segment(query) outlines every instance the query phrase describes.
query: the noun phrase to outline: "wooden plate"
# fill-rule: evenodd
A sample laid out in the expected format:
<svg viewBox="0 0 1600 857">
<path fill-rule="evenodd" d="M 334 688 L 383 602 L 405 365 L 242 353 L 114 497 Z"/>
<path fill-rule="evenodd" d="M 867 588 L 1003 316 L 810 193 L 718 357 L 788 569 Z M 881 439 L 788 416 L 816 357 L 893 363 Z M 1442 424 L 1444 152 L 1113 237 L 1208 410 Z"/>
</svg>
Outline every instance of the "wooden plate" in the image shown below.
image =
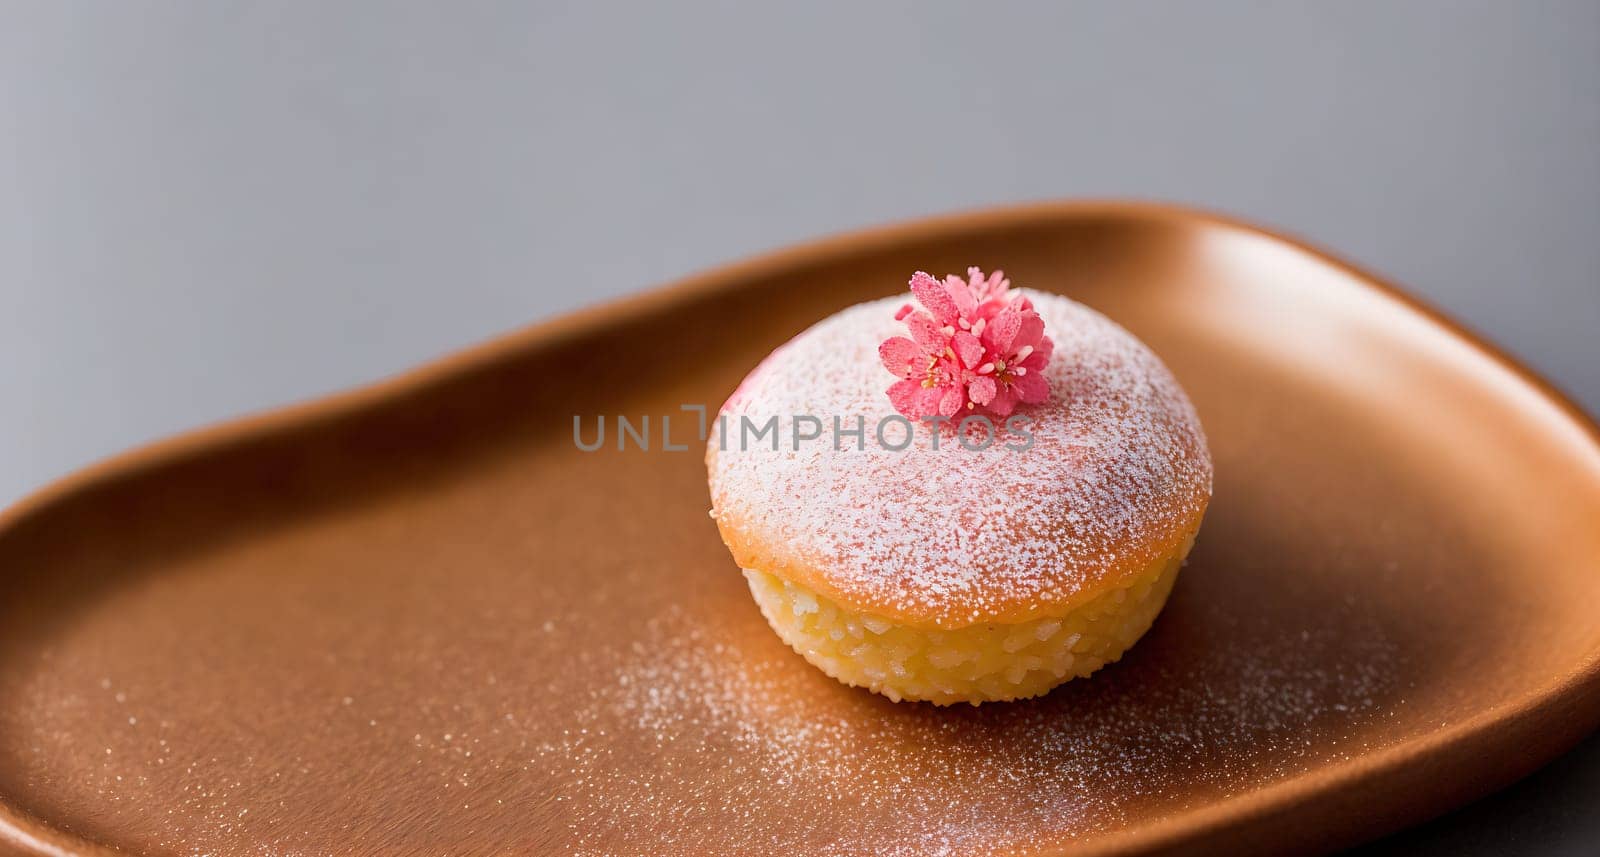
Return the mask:
<svg viewBox="0 0 1600 857">
<path fill-rule="evenodd" d="M 902 854 L 1245 852 L 1331 849 L 1417 821 L 1511 781 L 1571 745 L 1600 721 L 1600 454 L 1595 426 L 1528 372 L 1374 278 L 1291 241 L 1201 214 L 1140 204 L 1051 204 L 925 221 L 821 242 L 723 269 L 626 302 L 543 325 L 371 388 L 188 436 L 104 464 L 36 496 L 0 517 L 0 839 L 31 852 L 243 853 Z M 761 355 L 810 323 L 851 303 L 899 290 L 912 269 L 957 270 L 1002 265 L 1019 283 L 1072 295 L 1122 322 L 1165 358 L 1196 402 L 1213 443 L 1215 499 L 1191 563 L 1155 629 L 1119 664 L 1035 702 L 944 710 L 891 702 L 833 683 L 789 651 L 766 628 L 711 523 L 691 404 L 717 405 Z M 652 448 L 582 452 L 573 445 L 574 414 L 592 431 L 597 415 L 651 416 Z M 661 415 L 687 451 L 661 449 Z"/>
</svg>

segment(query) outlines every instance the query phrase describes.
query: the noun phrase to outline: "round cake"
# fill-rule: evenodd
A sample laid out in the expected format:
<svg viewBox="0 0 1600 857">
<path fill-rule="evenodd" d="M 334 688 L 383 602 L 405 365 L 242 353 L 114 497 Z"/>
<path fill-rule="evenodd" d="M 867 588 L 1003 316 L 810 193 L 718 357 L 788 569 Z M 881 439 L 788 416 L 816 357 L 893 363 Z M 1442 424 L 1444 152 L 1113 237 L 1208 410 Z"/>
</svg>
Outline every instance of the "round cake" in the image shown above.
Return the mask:
<svg viewBox="0 0 1600 857">
<path fill-rule="evenodd" d="M 1148 348 L 1108 318 L 1064 297 L 1011 288 L 1003 277 L 971 270 L 968 279 L 913 277 L 914 305 L 897 296 L 850 307 L 816 324 L 771 354 L 740 385 L 716 418 L 706 452 L 713 517 L 769 625 L 797 652 L 834 678 L 896 699 L 974 703 L 1032 697 L 1117 659 L 1151 627 L 1198 532 L 1211 492 L 1212 467 L 1199 417 L 1171 373 Z"/>
</svg>

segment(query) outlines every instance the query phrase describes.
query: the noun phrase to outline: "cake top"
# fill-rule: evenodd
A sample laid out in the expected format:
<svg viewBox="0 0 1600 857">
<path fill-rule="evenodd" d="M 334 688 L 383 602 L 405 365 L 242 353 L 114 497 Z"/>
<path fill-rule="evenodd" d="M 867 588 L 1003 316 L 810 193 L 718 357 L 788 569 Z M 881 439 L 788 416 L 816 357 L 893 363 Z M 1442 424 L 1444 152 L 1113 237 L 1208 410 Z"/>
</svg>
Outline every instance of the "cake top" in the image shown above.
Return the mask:
<svg viewBox="0 0 1600 857">
<path fill-rule="evenodd" d="M 907 624 L 948 629 L 1063 612 L 1136 574 L 1175 549 L 1197 529 L 1211 490 L 1211 462 L 1197 414 L 1170 372 L 1146 346 L 1104 316 L 1064 297 L 1022 290 L 1054 343 L 1041 369 L 1048 395 L 1033 404 L 1019 396 L 1004 415 L 966 400 L 949 421 L 939 406 L 904 416 L 885 390 L 897 382 L 879 345 L 906 333 L 904 298 L 893 297 L 854 306 L 823 320 L 771 354 L 749 375 L 720 411 L 707 448 L 713 515 L 739 564 L 790 578 L 854 608 Z"/>
</svg>

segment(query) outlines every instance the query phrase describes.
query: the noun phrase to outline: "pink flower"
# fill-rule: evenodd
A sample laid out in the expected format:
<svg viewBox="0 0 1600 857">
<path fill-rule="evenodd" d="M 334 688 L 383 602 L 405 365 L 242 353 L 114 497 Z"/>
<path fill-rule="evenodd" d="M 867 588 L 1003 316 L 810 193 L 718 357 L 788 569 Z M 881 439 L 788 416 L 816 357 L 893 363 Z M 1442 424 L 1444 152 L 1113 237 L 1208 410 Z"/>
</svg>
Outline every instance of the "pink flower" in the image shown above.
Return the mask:
<svg viewBox="0 0 1600 857">
<path fill-rule="evenodd" d="M 1053 341 L 1044 335 L 1043 321 L 1026 298 L 1020 297 L 1006 306 L 983 332 L 985 359 L 976 369 L 976 377 L 969 383 L 968 392 L 971 401 L 1000 417 L 1009 416 L 1019 403 L 1038 404 L 1049 398 L 1049 386 L 1043 372 L 1053 352 Z"/>
<path fill-rule="evenodd" d="M 887 391 L 897 411 L 914 419 L 941 415 L 949 417 L 957 414 L 967 402 L 966 388 L 984 354 L 980 340 L 968 330 L 958 330 L 954 325 L 960 313 L 947 303 L 934 296 L 932 312 L 918 311 L 908 306 L 896 316 L 907 324 L 912 337 L 891 337 L 879 346 L 879 357 L 885 368 L 902 379 Z M 929 283 L 920 283 L 913 277 L 913 288 L 927 292 L 931 289 L 944 296 L 936 281 L 922 274 Z"/>
<path fill-rule="evenodd" d="M 948 275 L 942 282 L 923 271 L 916 272 L 911 279 L 909 285 L 917 300 L 940 325 L 968 331 L 981 336 L 982 328 L 1001 311 L 1009 300 L 1010 281 L 998 270 L 986 276 L 975 266 L 968 269 L 968 281 L 963 281 L 954 275 Z M 900 320 L 917 310 L 915 304 L 906 304 L 897 312 L 896 319 Z"/>
<path fill-rule="evenodd" d="M 1010 299 L 1009 291 L 1010 280 L 1004 277 L 1003 271 L 997 270 L 986 276 L 978 267 L 968 267 L 968 281 L 964 283 L 954 275 L 947 275 L 945 282 L 947 289 L 958 290 L 964 286 L 974 302 L 973 324 L 985 323 L 993 318 L 1003 309 Z"/>
<path fill-rule="evenodd" d="M 924 272 L 916 272 L 908 283 L 920 307 L 909 303 L 896 312 L 896 319 L 905 322 L 912 337 L 894 336 L 880 344 L 879 355 L 884 367 L 901 379 L 887 390 L 896 411 L 914 419 L 938 416 L 950 417 L 983 409 L 1001 417 L 1011 414 L 1019 401 L 1033 405 L 1048 398 L 1048 385 L 1042 373 L 1053 348 L 1051 340 L 1043 335 L 1043 322 L 1026 297 L 1009 295 L 1009 282 L 999 270 L 986 277 L 978 268 L 969 268 L 967 281 L 951 275 L 940 281 Z"/>
</svg>

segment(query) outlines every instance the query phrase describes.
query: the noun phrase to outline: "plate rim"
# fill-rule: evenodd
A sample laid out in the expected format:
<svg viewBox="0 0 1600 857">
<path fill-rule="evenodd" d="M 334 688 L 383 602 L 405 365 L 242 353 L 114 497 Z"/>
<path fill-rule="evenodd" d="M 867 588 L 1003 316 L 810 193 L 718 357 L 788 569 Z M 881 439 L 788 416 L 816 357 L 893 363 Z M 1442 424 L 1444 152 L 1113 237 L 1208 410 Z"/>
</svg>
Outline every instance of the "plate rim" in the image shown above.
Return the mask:
<svg viewBox="0 0 1600 857">
<path fill-rule="evenodd" d="M 1212 210 L 1174 202 L 1094 198 L 1043 200 L 965 210 L 894 221 L 795 243 L 706 269 L 636 293 L 606 300 L 507 331 L 368 383 L 188 429 L 102 459 L 49 482 L 0 510 L 0 535 L 76 495 L 198 455 L 212 454 L 292 428 L 306 428 L 356 414 L 372 405 L 413 395 L 531 348 L 550 347 L 678 303 L 727 291 L 746 281 L 812 263 L 942 236 L 1070 220 L 1122 220 L 1217 228 L 1275 243 L 1337 271 L 1343 279 L 1414 313 L 1505 372 L 1569 420 L 1600 456 L 1600 423 L 1551 382 L 1468 326 L 1390 281 L 1296 235 Z M 1497 790 L 1553 760 L 1600 725 L 1600 645 L 1563 675 L 1515 698 L 1478 711 L 1447 727 L 1136 828 L 1113 833 L 1101 840 L 1072 842 L 1044 854 L 1124 855 L 1186 850 L 1249 832 L 1271 834 L 1270 824 L 1293 830 L 1296 811 L 1316 801 L 1352 800 L 1362 789 L 1406 770 L 1449 770 L 1441 762 L 1457 753 L 1457 746 L 1505 749 L 1513 737 L 1544 727 L 1545 745 L 1455 791 L 1396 803 L 1412 810 L 1360 815 L 1365 821 L 1356 837 L 1318 836 L 1323 848 L 1354 844 L 1421 822 Z M 73 835 L 20 809 L 0 794 L 0 843 L 34 853 L 55 855 L 124 853 Z"/>
</svg>

